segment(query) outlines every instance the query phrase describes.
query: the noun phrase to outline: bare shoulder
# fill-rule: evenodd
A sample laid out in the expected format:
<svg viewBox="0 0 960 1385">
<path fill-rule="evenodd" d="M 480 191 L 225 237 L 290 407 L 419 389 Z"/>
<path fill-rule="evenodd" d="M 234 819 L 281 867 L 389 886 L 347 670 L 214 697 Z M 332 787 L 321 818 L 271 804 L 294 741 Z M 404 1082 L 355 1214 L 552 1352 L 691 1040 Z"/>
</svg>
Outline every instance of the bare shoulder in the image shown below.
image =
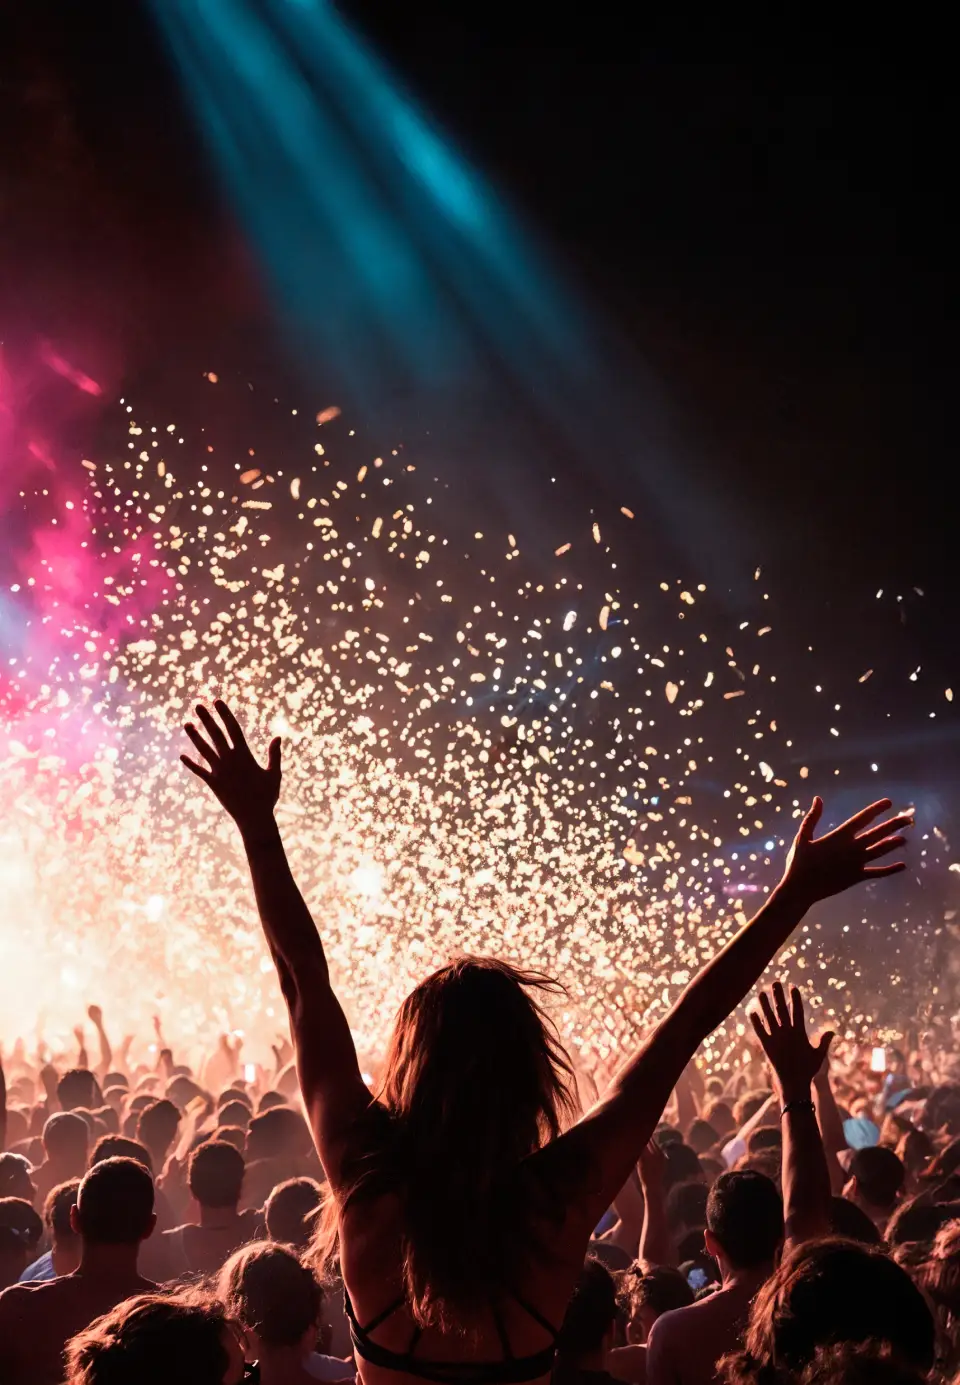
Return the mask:
<svg viewBox="0 0 960 1385">
<path fill-rule="evenodd" d="M 6 1326 L 20 1320 L 34 1311 L 43 1311 L 42 1305 L 50 1299 L 50 1292 L 58 1281 L 44 1281 L 12 1285 L 0 1293 L 0 1324 Z"/>
</svg>

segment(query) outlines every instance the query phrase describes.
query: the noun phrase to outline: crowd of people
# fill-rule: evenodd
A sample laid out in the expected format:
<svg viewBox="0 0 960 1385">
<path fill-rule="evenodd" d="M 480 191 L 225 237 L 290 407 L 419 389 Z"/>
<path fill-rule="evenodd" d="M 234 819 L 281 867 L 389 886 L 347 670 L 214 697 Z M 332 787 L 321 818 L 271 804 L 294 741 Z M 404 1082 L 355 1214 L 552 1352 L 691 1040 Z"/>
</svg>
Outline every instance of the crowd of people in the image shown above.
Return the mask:
<svg viewBox="0 0 960 1385">
<path fill-rule="evenodd" d="M 68 1055 L 33 1054 L 18 1040 L 0 1065 L 0 1385 L 229 1385 L 247 1379 L 274 1385 L 360 1379 L 364 1385 L 401 1385 L 401 1377 L 447 1385 L 518 1385 L 555 1378 L 559 1385 L 824 1385 L 951 1381 L 960 1374 L 960 1053 L 952 1027 L 904 1030 L 904 1048 L 876 1056 L 858 1044 L 808 1036 L 801 993 L 777 982 L 754 1003 L 749 1062 L 712 1074 L 696 1057 L 705 1039 L 754 989 L 810 906 L 827 896 L 897 872 L 911 819 L 884 800 L 818 837 L 819 799 L 802 822 L 780 883 L 598 1093 L 570 1060 L 547 1013 L 558 982 L 492 958 L 460 957 L 425 979 L 403 1003 L 379 1070 L 365 1080 L 328 972 L 319 932 L 293 881 L 273 815 L 282 776 L 278 740 L 261 766 L 222 703 L 185 728 L 200 758 L 184 759 L 236 821 L 289 1015 L 293 1049 L 278 1046 L 272 1071 L 245 1069 L 229 1039 L 195 1072 L 159 1033 L 148 1062 L 128 1043 L 114 1054 L 100 1009 L 88 1009 L 99 1050 Z"/>
</svg>

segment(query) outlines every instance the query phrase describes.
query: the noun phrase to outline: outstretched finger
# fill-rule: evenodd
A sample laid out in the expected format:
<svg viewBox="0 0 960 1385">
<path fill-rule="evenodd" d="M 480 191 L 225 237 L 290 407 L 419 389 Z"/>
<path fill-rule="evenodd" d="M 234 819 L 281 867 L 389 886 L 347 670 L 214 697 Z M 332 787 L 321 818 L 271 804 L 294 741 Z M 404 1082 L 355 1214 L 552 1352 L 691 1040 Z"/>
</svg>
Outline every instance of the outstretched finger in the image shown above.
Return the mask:
<svg viewBox="0 0 960 1385">
<path fill-rule="evenodd" d="M 899 873 L 907 869 L 907 862 L 902 861 L 884 865 L 863 867 L 863 876 L 869 879 L 876 879 Z"/>
<path fill-rule="evenodd" d="M 805 1019 L 803 1002 L 800 990 L 795 985 L 791 989 L 791 1006 L 793 1027 L 801 1033 L 805 1033 Z"/>
<path fill-rule="evenodd" d="M 749 1018 L 751 1023 L 765 1054 L 769 1055 L 769 1050 L 770 1034 L 764 1025 L 759 1014 L 755 1011 L 749 1011 Z"/>
<path fill-rule="evenodd" d="M 224 754 L 231 748 L 222 729 L 208 709 L 199 703 L 195 708 L 195 712 L 215 747 L 220 754 Z"/>
<path fill-rule="evenodd" d="M 895 835 L 879 841 L 867 848 L 865 856 L 872 860 L 888 854 L 905 844 L 906 838 L 901 835 Z"/>
<path fill-rule="evenodd" d="M 271 773 L 279 774 L 281 766 L 281 739 L 278 735 L 270 743 L 268 750 L 268 768 Z"/>
<path fill-rule="evenodd" d="M 908 826 L 913 826 L 915 821 L 914 810 L 910 809 L 896 815 L 857 834 L 856 840 L 858 844 L 869 845 L 893 834 Z"/>
<path fill-rule="evenodd" d="M 819 796 L 815 796 L 810 808 L 802 820 L 798 835 L 801 839 L 810 840 L 822 814 L 823 808 L 823 802 Z"/>
<path fill-rule="evenodd" d="M 848 819 L 835 830 L 839 832 L 849 833 L 855 835 L 870 824 L 880 813 L 884 812 L 892 806 L 892 802 L 888 797 L 875 802 L 861 810 Z"/>
<path fill-rule="evenodd" d="M 779 1026 L 776 1018 L 769 998 L 765 992 L 761 991 L 759 997 L 759 1003 L 771 1034 L 776 1031 Z"/>
<path fill-rule="evenodd" d="M 772 990 L 773 998 L 779 1023 L 783 1026 L 789 1025 L 790 1016 L 782 983 L 778 980 L 773 983 Z"/>
<path fill-rule="evenodd" d="M 210 746 L 194 725 L 188 722 L 183 728 L 196 749 L 211 765 L 215 765 L 219 758 L 216 750 Z"/>
<path fill-rule="evenodd" d="M 186 754 L 181 754 L 179 758 L 181 762 L 195 775 L 208 785 L 212 784 L 212 775 L 209 770 L 193 761 Z"/>
<path fill-rule="evenodd" d="M 215 709 L 219 715 L 229 735 L 233 745 L 238 748 L 246 745 L 245 734 L 239 722 L 231 710 L 223 700 L 217 699 L 214 703 Z"/>
</svg>

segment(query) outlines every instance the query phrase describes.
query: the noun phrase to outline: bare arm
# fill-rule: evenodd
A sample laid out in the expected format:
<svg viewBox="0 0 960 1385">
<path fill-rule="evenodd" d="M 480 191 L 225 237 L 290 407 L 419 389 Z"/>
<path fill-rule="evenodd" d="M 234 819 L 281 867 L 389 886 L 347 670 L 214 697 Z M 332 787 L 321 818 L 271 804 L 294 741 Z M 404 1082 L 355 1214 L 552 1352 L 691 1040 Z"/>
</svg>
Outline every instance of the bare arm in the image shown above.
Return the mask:
<svg viewBox="0 0 960 1385">
<path fill-rule="evenodd" d="M 846 1182 L 846 1175 L 839 1161 L 839 1153 L 848 1148 L 842 1121 L 830 1081 L 829 1057 L 813 1080 L 813 1095 L 818 1123 L 820 1128 L 832 1191 L 837 1196 L 841 1195 Z"/>
<path fill-rule="evenodd" d="M 185 730 L 210 768 L 180 757 L 212 790 L 239 827 L 247 857 L 264 934 L 274 960 L 290 1018 L 299 1079 L 321 1162 L 335 1189 L 339 1181 L 345 1144 L 358 1117 L 370 1107 L 371 1096 L 362 1080 L 353 1041 L 345 1015 L 331 987 L 327 962 L 317 929 L 291 873 L 273 811 L 280 791 L 280 738 L 271 742 L 267 768 L 260 766 L 252 756 L 239 723 L 224 703 L 214 704 L 227 734 L 205 708 L 196 709 L 208 739 L 189 723 Z"/>
<path fill-rule="evenodd" d="M 875 826 L 869 825 L 891 805 L 888 799 L 872 805 L 818 840 L 813 835 L 823 807 L 817 798 L 799 830 L 789 856 L 784 877 L 760 910 L 690 983 L 656 1030 L 621 1070 L 605 1099 L 562 1139 L 578 1141 L 586 1150 L 593 1173 L 583 1214 L 586 1220 L 608 1205 L 649 1138 L 682 1071 L 706 1037 L 734 1010 L 783 946 L 812 903 L 856 884 L 903 870 L 904 864 L 878 865 L 874 863 L 906 840 L 897 831 L 913 819 L 910 813 L 899 814 Z"/>
<path fill-rule="evenodd" d="M 101 1082 L 106 1075 L 111 1069 L 113 1055 L 111 1046 L 103 1025 L 103 1019 L 101 1007 L 91 1004 L 88 1008 L 88 1016 L 93 1024 L 97 1033 L 100 1056 L 100 1060 L 94 1073 Z"/>
<path fill-rule="evenodd" d="M 78 1044 L 77 1068 L 89 1070 L 89 1060 L 85 1042 L 84 1032 L 82 1026 L 78 1026 L 73 1030 Z"/>
<path fill-rule="evenodd" d="M 636 1174 L 632 1172 L 612 1203 L 619 1220 L 612 1229 L 601 1238 L 607 1243 L 616 1245 L 633 1259 L 637 1257 L 645 1214 L 645 1200 L 636 1179 Z"/>
<path fill-rule="evenodd" d="M 771 1111 L 780 1109 L 777 1094 L 772 1093 L 724 1146 L 724 1151 L 733 1143 L 741 1143 L 745 1145 L 752 1133 L 762 1125 Z M 732 1155 L 727 1158 L 728 1164 L 732 1162 L 736 1156 Z"/>
<path fill-rule="evenodd" d="M 675 1089 L 677 1105 L 677 1125 L 684 1137 L 686 1137 L 693 1122 L 698 1117 L 698 1106 L 695 1098 L 692 1084 L 691 1071 L 695 1066 L 692 1061 L 685 1067 Z"/>
<path fill-rule="evenodd" d="M 663 1181 L 666 1159 L 659 1147 L 652 1140 L 645 1148 L 640 1157 L 639 1167 L 644 1198 L 644 1215 L 638 1253 L 638 1259 L 642 1265 L 659 1266 L 673 1266 L 676 1260 L 667 1224 Z"/>
<path fill-rule="evenodd" d="M 815 1048 L 807 1039 L 801 994 L 794 986 L 789 1009 L 782 985 L 777 981 L 772 988 L 773 1004 L 764 992 L 760 997 L 763 1019 L 755 1012 L 750 1015 L 753 1026 L 774 1069 L 777 1092 L 782 1106 L 784 1215 L 787 1246 L 830 1233 L 830 1178 L 811 1093 L 813 1079 L 825 1062 L 833 1034 L 824 1034 Z"/>
</svg>

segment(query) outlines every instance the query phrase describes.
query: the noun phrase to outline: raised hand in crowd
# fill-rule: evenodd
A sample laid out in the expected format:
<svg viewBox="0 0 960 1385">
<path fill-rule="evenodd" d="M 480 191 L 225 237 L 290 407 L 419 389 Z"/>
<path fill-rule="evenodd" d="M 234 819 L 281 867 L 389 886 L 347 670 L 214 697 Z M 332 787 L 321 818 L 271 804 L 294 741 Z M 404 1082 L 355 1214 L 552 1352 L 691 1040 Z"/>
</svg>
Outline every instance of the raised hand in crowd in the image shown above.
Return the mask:
<svg viewBox="0 0 960 1385">
<path fill-rule="evenodd" d="M 814 1046 L 807 1034 L 802 999 L 799 989 L 792 987 L 789 1005 L 782 984 L 778 981 L 772 986 L 772 998 L 762 991 L 759 998 L 760 1012 L 752 1011 L 749 1018 L 772 1068 L 780 1110 L 783 1146 L 782 1163 L 786 1239 L 789 1244 L 829 1233 L 831 1184 L 812 1095 L 813 1080 L 826 1062 L 833 1034 L 825 1033 Z"/>
</svg>

